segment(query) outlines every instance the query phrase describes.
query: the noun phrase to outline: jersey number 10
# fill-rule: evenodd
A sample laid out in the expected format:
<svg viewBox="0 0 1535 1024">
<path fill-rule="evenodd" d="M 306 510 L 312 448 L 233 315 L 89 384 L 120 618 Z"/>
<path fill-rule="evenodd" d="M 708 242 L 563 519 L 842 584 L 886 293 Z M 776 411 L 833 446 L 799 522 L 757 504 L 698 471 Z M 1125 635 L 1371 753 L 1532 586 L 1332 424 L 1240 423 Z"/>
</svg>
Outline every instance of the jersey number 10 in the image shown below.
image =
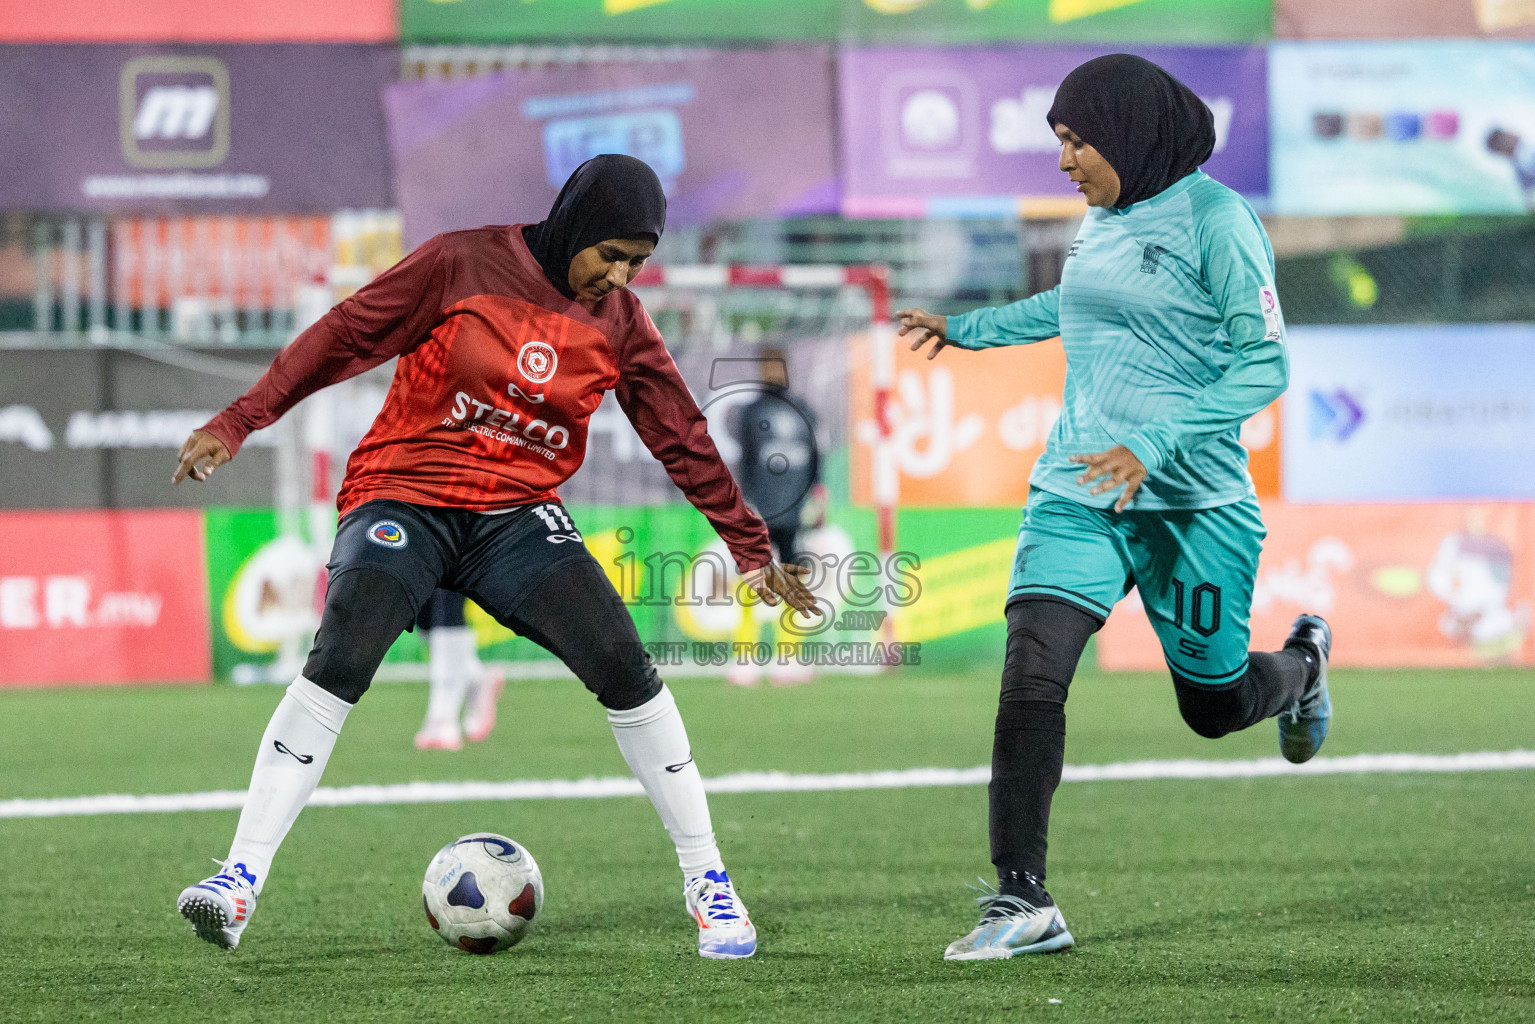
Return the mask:
<svg viewBox="0 0 1535 1024">
<path fill-rule="evenodd" d="M 1189 599 L 1186 605 L 1186 584 L 1181 580 L 1173 579 L 1174 597 L 1174 625 L 1180 629 L 1185 627 L 1187 607 L 1187 620 L 1189 627 L 1203 637 L 1210 637 L 1220 629 L 1221 591 L 1219 587 L 1207 582 L 1196 585 L 1187 595 Z"/>
</svg>

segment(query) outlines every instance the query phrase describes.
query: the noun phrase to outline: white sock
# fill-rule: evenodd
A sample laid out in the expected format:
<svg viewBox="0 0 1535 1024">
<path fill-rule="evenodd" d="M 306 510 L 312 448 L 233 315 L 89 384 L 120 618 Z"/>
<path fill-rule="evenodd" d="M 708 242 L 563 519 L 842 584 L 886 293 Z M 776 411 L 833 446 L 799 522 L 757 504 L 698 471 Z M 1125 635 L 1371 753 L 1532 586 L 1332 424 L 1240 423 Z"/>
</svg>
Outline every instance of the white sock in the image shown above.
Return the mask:
<svg viewBox="0 0 1535 1024">
<path fill-rule="evenodd" d="M 712 870 L 723 870 L 700 774 L 693 760 L 685 728 L 671 692 L 664 685 L 658 695 L 637 708 L 622 711 L 608 710 L 608 719 L 621 752 L 636 778 L 640 781 L 674 843 L 685 880 Z"/>
<path fill-rule="evenodd" d="M 463 691 L 460 701 L 461 708 L 475 692 L 483 676 L 483 666 L 478 655 L 478 642 L 476 633 L 472 627 L 464 627 L 461 631 L 455 630 L 456 637 L 454 641 L 457 670 L 461 679 Z"/>
<path fill-rule="evenodd" d="M 426 725 L 458 723 L 464 701 L 474 680 L 471 669 L 479 665 L 475 649 L 475 634 L 470 627 L 433 628 L 428 635 L 429 663 L 429 695 Z"/>
<path fill-rule="evenodd" d="M 262 738 L 245 803 L 229 855 L 230 864 L 243 864 L 252 875 L 259 895 L 274 854 L 319 782 L 338 734 L 352 705 L 300 676 L 290 686 L 275 711 Z"/>
</svg>

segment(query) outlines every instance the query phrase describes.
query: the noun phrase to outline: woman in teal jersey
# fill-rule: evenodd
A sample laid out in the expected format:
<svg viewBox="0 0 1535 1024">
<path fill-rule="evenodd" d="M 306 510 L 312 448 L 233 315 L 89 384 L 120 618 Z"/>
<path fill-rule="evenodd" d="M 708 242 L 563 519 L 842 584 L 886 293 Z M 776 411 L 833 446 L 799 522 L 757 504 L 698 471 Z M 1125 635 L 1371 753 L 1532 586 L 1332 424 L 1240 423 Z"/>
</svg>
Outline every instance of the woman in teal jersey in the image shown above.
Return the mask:
<svg viewBox="0 0 1535 1024">
<path fill-rule="evenodd" d="M 1031 491 L 1014 558 L 1006 612 L 1008 634 L 989 788 L 991 853 L 999 876 L 998 892 L 985 897 L 979 926 L 947 948 L 947 959 L 986 959 L 1068 948 L 1074 941 L 1044 884 L 1048 811 L 1063 768 L 1066 694 L 1081 653 L 1117 601 L 1136 587 L 1160 639 L 1183 717 L 1197 733 L 1213 739 L 1278 715 L 1281 751 L 1297 764 L 1315 755 L 1332 716 L 1325 679 L 1331 632 L 1321 617 L 1301 615 L 1280 652 L 1249 652 L 1249 611 L 1264 528 L 1238 434 L 1241 423 L 1274 400 L 1289 382 L 1283 324 L 1273 284 L 1273 255 L 1262 225 L 1245 200 L 1198 169 L 1216 144 L 1211 111 L 1184 84 L 1148 60 L 1123 54 L 1096 58 L 1071 72 L 1059 89 L 1047 118 L 1062 145 L 1060 164 L 1090 207 L 1068 254 L 1059 287 L 1012 305 L 950 317 L 903 310 L 901 332 L 933 357 L 946 347 L 976 350 L 1061 337 L 1068 361 L 1062 413 L 1030 478 Z"/>
</svg>

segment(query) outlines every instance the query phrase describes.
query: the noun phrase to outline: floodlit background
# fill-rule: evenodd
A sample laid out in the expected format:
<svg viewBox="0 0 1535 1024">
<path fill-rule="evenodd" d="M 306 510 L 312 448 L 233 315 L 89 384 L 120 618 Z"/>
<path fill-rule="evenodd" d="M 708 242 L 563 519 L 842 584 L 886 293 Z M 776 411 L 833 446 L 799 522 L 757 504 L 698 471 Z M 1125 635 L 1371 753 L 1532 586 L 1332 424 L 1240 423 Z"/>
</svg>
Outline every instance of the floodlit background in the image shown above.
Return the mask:
<svg viewBox="0 0 1535 1024">
<path fill-rule="evenodd" d="M 830 513 L 804 544 L 829 558 L 910 552 L 921 596 L 864 604 L 828 589 L 839 623 L 822 641 L 919 643 L 921 664 L 735 688 L 692 645 L 784 639 L 766 615 L 671 602 L 682 582 L 646 556 L 720 547 L 609 400 L 593 419 L 587 464 L 562 492 L 590 547 L 625 592 L 645 640 L 684 645 L 664 671 L 688 716 L 704 775 L 984 766 L 1003 644 L 1002 601 L 1028 473 L 1058 412 L 1065 362 L 1058 342 L 927 361 L 898 351 L 886 402 L 876 402 L 888 311 L 914 305 L 945 314 L 1015 301 L 1055 285 L 1084 209 L 1062 174 L 1044 114 L 1064 73 L 1091 56 L 1128 50 L 1162 63 L 1206 99 L 1220 138 L 1206 170 L 1252 202 L 1272 237 L 1291 360 L 1290 391 L 1242 430 L 1269 530 L 1253 606 L 1254 644 L 1276 648 L 1299 610 L 1323 613 L 1334 626 L 1337 720 L 1326 754 L 1494 755 L 1485 765 L 1530 767 L 1535 652 L 1535 1 L 1503 0 L 157 0 L 18 4 L 0 3 L 0 878 L 0 954 L 15 964 L 17 1020 L 139 1013 L 270 1017 L 306 991 L 304 1012 L 405 1019 L 484 1004 L 509 984 L 531 1008 L 590 1018 L 1019 1019 L 1030 1009 L 1092 1020 L 1278 1016 L 1508 1020 L 1533 1017 L 1528 776 L 1522 772 L 1070 783 L 1057 798 L 1051 884 L 1083 946 L 1071 956 L 984 975 L 941 970 L 936 953 L 970 924 L 964 879 L 988 873 L 983 786 L 716 798 L 720 836 L 765 935 L 755 975 L 695 976 L 659 830 L 633 798 L 337 808 L 301 818 L 238 962 L 192 944 L 170 903 L 228 837 L 262 721 L 300 666 L 317 620 L 342 466 L 382 402 L 390 365 L 309 399 L 205 485 L 168 486 L 181 440 L 248 387 L 295 333 L 429 236 L 449 229 L 540 220 L 567 174 L 592 154 L 627 151 L 653 165 L 669 190 L 669 228 L 640 290 L 729 459 L 743 365 L 769 344 L 787 353 L 790 385 L 815 412 Z M 483 658 L 509 674 L 499 732 L 464 754 L 415 752 L 409 738 L 425 707 L 423 644 L 404 635 L 341 742 L 327 785 L 623 776 L 599 712 L 542 650 L 471 608 Z M 1210 745 L 1179 724 L 1153 633 L 1133 593 L 1087 651 L 1071 704 L 1070 765 L 1273 757 L 1271 725 Z M 448 956 L 415 918 L 413 887 L 433 849 L 480 828 L 517 835 L 540 855 L 551 894 L 543 935 L 486 964 Z M 226 792 L 214 811 L 91 817 L 47 798 Z M 185 979 L 201 971 L 221 1002 L 208 1010 Z M 95 895 L 42 887 L 45 866 Z"/>
</svg>

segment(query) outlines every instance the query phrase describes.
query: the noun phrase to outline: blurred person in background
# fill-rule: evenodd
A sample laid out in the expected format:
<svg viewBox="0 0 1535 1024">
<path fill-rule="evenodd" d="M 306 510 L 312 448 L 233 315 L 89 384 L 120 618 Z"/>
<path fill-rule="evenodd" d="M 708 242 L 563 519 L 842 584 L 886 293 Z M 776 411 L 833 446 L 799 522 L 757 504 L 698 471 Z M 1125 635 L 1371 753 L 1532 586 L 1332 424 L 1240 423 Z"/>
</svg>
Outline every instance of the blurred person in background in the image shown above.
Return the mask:
<svg viewBox="0 0 1535 1024">
<path fill-rule="evenodd" d="M 738 427 L 741 456 L 738 466 L 739 483 L 748 501 L 764 520 L 779 561 L 790 562 L 798 552 L 797 541 L 802 527 L 818 525 L 814 520 L 825 516 L 825 489 L 821 482 L 820 453 L 815 431 L 816 419 L 807 402 L 789 390 L 787 359 L 781 348 L 764 348 L 759 357 L 761 393 L 739 411 Z M 813 522 L 804 522 L 808 510 Z"/>
<path fill-rule="evenodd" d="M 765 521 L 779 562 L 794 562 L 801 553 L 798 545 L 801 529 L 817 529 L 824 525 L 828 492 L 821 481 L 819 445 L 815 433 L 815 416 L 805 401 L 789 390 L 789 373 L 784 350 L 768 346 L 759 353 L 760 394 L 740 409 L 736 422 L 741 455 L 736 469 L 740 485 L 749 503 Z M 766 672 L 773 683 L 786 684 L 809 682 L 814 670 L 789 657 L 787 665 L 776 655 Z M 727 671 L 727 681 L 737 685 L 754 685 L 761 669 L 747 658 L 745 665 L 738 658 Z M 756 642 L 758 621 L 751 608 L 743 609 L 741 630 L 734 639 L 738 642 Z M 780 642 L 792 642 L 794 638 L 779 631 Z"/>
<path fill-rule="evenodd" d="M 417 750 L 460 750 L 466 737 L 471 743 L 484 741 L 494 728 L 499 697 L 505 684 L 501 672 L 486 668 L 478 658 L 476 631 L 465 623 L 465 597 L 440 588 L 435 591 L 417 618 L 416 627 L 428 649 L 429 696 L 425 722 L 413 739 Z"/>
<path fill-rule="evenodd" d="M 1325 740 L 1331 718 L 1326 669 L 1332 638 L 1325 620 L 1301 614 L 1280 652 L 1249 652 L 1249 615 L 1264 527 L 1238 433 L 1241 424 L 1280 396 L 1289 380 L 1271 246 L 1259 220 L 1244 198 L 1200 171 L 1216 143 L 1211 110 L 1185 85 L 1150 61 L 1120 53 L 1091 60 L 1067 75 L 1046 118 L 1062 145 L 1060 165 L 1090 206 L 1055 288 L 1015 304 L 948 318 L 913 309 L 898 314 L 914 350 L 931 341 L 930 359 L 947 346 L 975 350 L 1062 337 L 1068 363 L 1062 413 L 1035 468 L 1013 564 L 1006 609 L 1008 634 L 989 785 L 991 852 L 1000 883 L 982 898 L 980 924 L 945 950 L 946 960 L 990 959 L 1069 948 L 1074 940 L 1044 884 L 1048 814 L 1064 765 L 1065 697 L 1082 652 L 1118 600 L 1136 586 L 1161 642 L 1183 719 L 1201 736 L 1215 738 L 1278 716 L 1281 753 L 1293 763 L 1309 760 Z"/>
<path fill-rule="evenodd" d="M 219 873 L 182 891 L 176 905 L 201 939 L 234 949 L 251 918 L 277 849 L 316 787 L 347 715 L 368 687 L 386 652 L 440 586 L 471 598 L 500 622 L 557 655 L 604 705 L 618 746 L 673 839 L 684 880 L 684 908 L 697 925 L 699 955 L 718 959 L 753 956 L 757 934 L 721 860 L 701 779 L 676 702 L 643 651 L 633 620 L 554 491 L 583 461 L 589 418 L 610 389 L 642 440 L 729 547 L 745 583 L 770 605 L 782 599 L 808 615 L 816 610 L 797 568 L 774 564 L 766 527 L 747 507 L 661 337 L 629 284 L 653 252 L 664 229 L 666 199 L 651 167 L 631 157 L 604 154 L 582 164 L 564 185 L 545 221 L 530 225 L 495 226 L 438 235 L 333 309 L 280 353 L 258 384 L 185 442 L 173 480 L 205 478 L 233 456 L 251 431 L 269 425 L 310 393 L 400 357 L 384 407 L 350 459 L 337 502 L 341 513 L 319 630 L 309 660 L 274 712 L 261 743 L 233 843 Z"/>
</svg>

